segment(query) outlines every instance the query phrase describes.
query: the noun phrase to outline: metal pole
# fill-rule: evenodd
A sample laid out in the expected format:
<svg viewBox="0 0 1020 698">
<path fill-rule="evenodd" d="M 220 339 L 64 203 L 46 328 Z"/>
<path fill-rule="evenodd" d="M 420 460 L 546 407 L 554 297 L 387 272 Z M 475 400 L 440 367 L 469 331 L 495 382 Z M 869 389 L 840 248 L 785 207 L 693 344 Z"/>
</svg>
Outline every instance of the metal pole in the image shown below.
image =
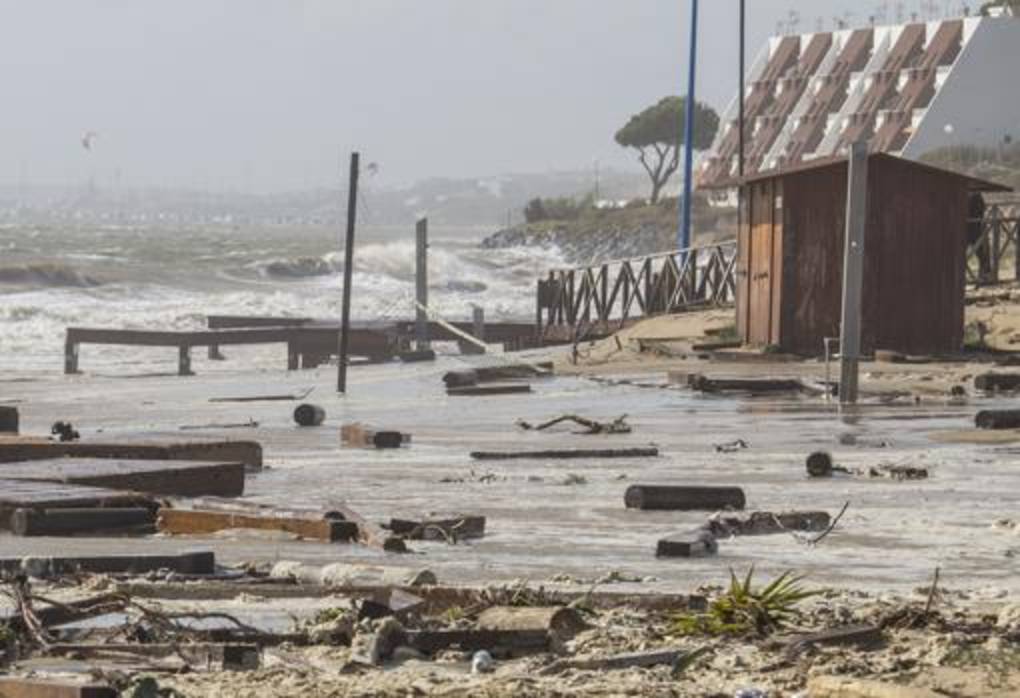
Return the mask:
<svg viewBox="0 0 1020 698">
<path fill-rule="evenodd" d="M 428 284 L 427 261 L 428 239 L 428 218 L 422 218 L 416 224 L 416 321 L 415 325 L 416 349 L 420 351 L 429 349 L 429 327 L 427 314 L 424 308 L 428 306 Z"/>
<path fill-rule="evenodd" d="M 739 88 L 738 111 L 738 175 L 743 178 L 745 171 L 745 88 L 746 78 L 745 74 L 746 26 L 746 0 L 739 0 Z"/>
<path fill-rule="evenodd" d="M 684 180 L 681 227 L 679 245 L 680 249 L 689 248 L 691 243 L 691 230 L 693 151 L 694 119 L 696 94 L 695 86 L 696 76 L 698 8 L 699 0 L 691 0 L 691 19 L 689 67 L 687 93 L 685 105 L 685 147 Z"/>
<path fill-rule="evenodd" d="M 841 369 L 839 396 L 841 404 L 855 404 L 858 397 L 858 365 L 861 347 L 861 310 L 867 210 L 868 146 L 866 142 L 860 141 L 851 145 L 848 167 L 848 186 L 844 256 L 841 333 L 840 347 Z"/>
<path fill-rule="evenodd" d="M 350 318 L 350 307 L 353 266 L 353 253 L 356 217 L 357 196 L 359 169 L 359 152 L 352 152 L 350 162 L 349 187 L 346 239 L 344 251 L 344 271 L 341 326 L 339 341 L 338 381 L 338 393 L 346 393 L 346 378 L 348 358 Z"/>
</svg>

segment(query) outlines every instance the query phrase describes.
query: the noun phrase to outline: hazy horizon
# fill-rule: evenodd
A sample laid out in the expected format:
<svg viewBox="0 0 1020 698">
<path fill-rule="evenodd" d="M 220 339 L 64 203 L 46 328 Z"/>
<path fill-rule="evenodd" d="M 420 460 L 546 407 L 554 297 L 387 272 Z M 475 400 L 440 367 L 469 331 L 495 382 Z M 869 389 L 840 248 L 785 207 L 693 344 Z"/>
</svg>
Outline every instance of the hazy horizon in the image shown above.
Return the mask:
<svg viewBox="0 0 1020 698">
<path fill-rule="evenodd" d="M 594 166 L 638 172 L 633 155 L 613 143 L 613 134 L 629 116 L 665 95 L 685 92 L 689 0 L 633 0 L 594 9 L 591 0 L 428 0 L 219 0 L 140 3 L 123 0 L 84 3 L 68 0 L 0 1 L 5 21 L 0 27 L 0 58 L 6 67 L 4 109 L 0 114 L 0 184 L 33 183 L 71 185 L 91 180 L 102 186 L 175 188 L 253 193 L 291 191 L 337 186 L 352 148 L 362 151 L 365 163 L 377 163 L 376 184 L 388 187 L 434 177 L 459 178 L 517 173 L 583 170 Z M 736 91 L 737 2 L 701 2 L 698 98 L 721 111 Z M 799 12 L 798 32 L 831 27 L 837 15 L 858 26 L 869 21 L 859 2 L 791 0 L 753 0 L 748 3 L 748 63 L 777 25 Z M 902 13 L 961 14 L 963 2 L 875 2 L 872 16 L 892 22 Z M 89 150 L 81 142 L 92 131 Z"/>
</svg>

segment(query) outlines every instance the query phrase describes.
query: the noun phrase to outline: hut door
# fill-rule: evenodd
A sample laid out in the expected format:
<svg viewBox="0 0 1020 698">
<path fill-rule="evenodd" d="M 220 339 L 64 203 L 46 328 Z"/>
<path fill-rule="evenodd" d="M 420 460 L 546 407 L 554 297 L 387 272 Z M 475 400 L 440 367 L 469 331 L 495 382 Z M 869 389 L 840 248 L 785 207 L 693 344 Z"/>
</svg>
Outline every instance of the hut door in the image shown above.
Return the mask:
<svg viewBox="0 0 1020 698">
<path fill-rule="evenodd" d="M 750 256 L 748 268 L 749 280 L 748 327 L 747 342 L 756 345 L 769 345 L 778 335 L 778 327 L 773 328 L 773 294 L 775 290 L 778 299 L 778 266 L 775 262 L 776 256 L 775 236 L 776 204 L 776 189 L 775 180 L 763 180 L 752 188 L 750 244 L 749 248 Z"/>
</svg>

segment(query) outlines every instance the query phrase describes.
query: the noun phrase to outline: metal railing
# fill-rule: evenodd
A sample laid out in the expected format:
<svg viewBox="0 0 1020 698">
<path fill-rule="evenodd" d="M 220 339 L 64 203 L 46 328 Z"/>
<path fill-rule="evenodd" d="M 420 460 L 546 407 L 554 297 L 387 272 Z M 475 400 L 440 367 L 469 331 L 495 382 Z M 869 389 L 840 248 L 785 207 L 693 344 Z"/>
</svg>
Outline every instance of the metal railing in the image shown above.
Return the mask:
<svg viewBox="0 0 1020 698">
<path fill-rule="evenodd" d="M 581 327 L 600 327 L 609 332 L 637 318 L 713 306 L 727 305 L 735 301 L 736 289 L 734 270 L 736 261 L 736 242 L 732 240 L 716 244 L 689 248 L 633 259 L 607 262 L 588 267 L 551 271 L 547 278 L 538 282 L 536 321 L 543 337 L 553 328 L 572 328 L 571 336 L 577 336 Z"/>
</svg>

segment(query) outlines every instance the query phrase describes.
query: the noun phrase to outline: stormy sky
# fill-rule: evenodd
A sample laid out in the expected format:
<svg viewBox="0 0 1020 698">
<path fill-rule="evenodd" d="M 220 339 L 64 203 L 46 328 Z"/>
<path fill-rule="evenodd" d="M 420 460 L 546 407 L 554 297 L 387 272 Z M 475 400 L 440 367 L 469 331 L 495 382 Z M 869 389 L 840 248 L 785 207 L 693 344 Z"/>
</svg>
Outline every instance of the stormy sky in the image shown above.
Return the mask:
<svg viewBox="0 0 1020 698">
<path fill-rule="evenodd" d="M 631 114 L 664 95 L 685 91 L 689 0 L 0 0 L 0 182 L 73 183 L 90 176 L 107 185 L 176 187 L 262 192 L 336 185 L 340 164 L 354 147 L 379 166 L 379 181 L 393 185 L 431 176 L 467 176 L 589 168 L 596 159 L 605 167 L 636 168 L 631 156 L 613 143 L 613 133 Z M 812 0 L 749 0 L 749 61 L 778 24 L 799 16 L 798 31 L 832 28 L 836 16 L 863 25 L 871 15 L 960 14 L 963 2 Z M 702 0 L 699 97 L 721 109 L 736 91 L 736 0 Z M 81 137 L 95 131 L 87 150 Z"/>
</svg>

